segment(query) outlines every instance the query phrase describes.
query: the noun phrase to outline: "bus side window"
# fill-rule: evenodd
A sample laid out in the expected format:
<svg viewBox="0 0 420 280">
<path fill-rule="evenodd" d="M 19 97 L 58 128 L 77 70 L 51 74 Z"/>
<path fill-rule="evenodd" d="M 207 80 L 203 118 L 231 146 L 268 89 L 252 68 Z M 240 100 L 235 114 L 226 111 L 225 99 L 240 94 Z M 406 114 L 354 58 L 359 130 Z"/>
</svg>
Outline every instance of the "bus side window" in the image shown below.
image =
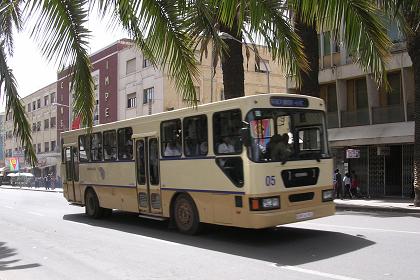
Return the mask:
<svg viewBox="0 0 420 280">
<path fill-rule="evenodd" d="M 239 109 L 232 110 L 214 113 L 213 119 L 214 154 L 237 154 L 241 153 L 242 149 L 242 144 L 240 140 L 240 130 L 242 127 L 242 121 L 241 112 Z"/>
<path fill-rule="evenodd" d="M 89 161 L 89 157 L 90 155 L 89 150 L 89 146 L 88 142 L 89 138 L 85 135 L 80 135 L 79 138 L 79 156 L 80 162 L 85 162 Z"/>
<path fill-rule="evenodd" d="M 90 151 L 91 157 L 90 157 L 92 161 L 102 161 L 102 133 L 98 132 L 99 133 L 94 133 L 91 135 L 91 139 L 90 143 L 91 143 Z"/>
<path fill-rule="evenodd" d="M 207 118 L 204 114 L 199 116 L 190 117 L 183 119 L 183 128 L 184 138 L 183 136 L 184 144 L 184 152 L 185 156 L 200 156 L 207 155 L 208 151 L 208 143 Z"/>
<path fill-rule="evenodd" d="M 113 161 L 117 159 L 117 140 L 116 131 L 114 130 L 109 130 L 111 131 L 107 131 L 103 132 L 103 150 L 104 160 L 107 161 Z"/>
<path fill-rule="evenodd" d="M 133 157 L 133 142 L 131 138 L 133 132 L 131 127 L 127 127 L 127 128 L 118 129 L 118 159 L 121 160 L 131 160 Z"/>
<path fill-rule="evenodd" d="M 182 146 L 181 137 L 182 139 L 181 121 L 179 118 L 174 120 L 166 121 L 161 123 L 161 152 L 163 157 L 177 157 L 181 156 L 182 152 Z"/>
</svg>

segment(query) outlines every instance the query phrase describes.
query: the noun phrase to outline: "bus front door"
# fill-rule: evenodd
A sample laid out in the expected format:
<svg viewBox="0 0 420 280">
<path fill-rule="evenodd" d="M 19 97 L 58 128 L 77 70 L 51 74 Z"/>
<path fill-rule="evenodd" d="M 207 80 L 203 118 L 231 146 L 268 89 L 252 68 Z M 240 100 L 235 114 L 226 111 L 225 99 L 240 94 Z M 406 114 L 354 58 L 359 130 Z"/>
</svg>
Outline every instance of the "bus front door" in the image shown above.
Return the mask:
<svg viewBox="0 0 420 280">
<path fill-rule="evenodd" d="M 77 148 L 73 147 L 65 147 L 65 158 L 66 180 L 65 184 L 67 195 L 67 200 L 71 202 L 81 202 L 81 196 L 79 182 L 79 165 L 78 161 Z"/>
<path fill-rule="evenodd" d="M 136 140 L 136 168 L 137 188 L 139 208 L 140 212 L 144 213 L 161 214 L 162 210 L 161 202 L 160 183 L 159 156 L 159 143 L 157 138 L 151 137 L 141 138 Z"/>
</svg>

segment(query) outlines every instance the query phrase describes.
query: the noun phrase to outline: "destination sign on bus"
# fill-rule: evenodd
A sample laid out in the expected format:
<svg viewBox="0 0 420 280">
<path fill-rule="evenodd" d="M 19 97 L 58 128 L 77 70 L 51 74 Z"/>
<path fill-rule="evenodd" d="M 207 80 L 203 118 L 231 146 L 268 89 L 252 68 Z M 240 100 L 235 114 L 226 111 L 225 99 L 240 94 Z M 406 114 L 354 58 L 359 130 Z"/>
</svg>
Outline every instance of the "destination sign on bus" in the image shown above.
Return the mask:
<svg viewBox="0 0 420 280">
<path fill-rule="evenodd" d="M 284 97 L 271 97 L 270 99 L 270 103 L 272 106 L 281 107 L 308 107 L 309 105 L 308 99 L 304 98 Z"/>
</svg>

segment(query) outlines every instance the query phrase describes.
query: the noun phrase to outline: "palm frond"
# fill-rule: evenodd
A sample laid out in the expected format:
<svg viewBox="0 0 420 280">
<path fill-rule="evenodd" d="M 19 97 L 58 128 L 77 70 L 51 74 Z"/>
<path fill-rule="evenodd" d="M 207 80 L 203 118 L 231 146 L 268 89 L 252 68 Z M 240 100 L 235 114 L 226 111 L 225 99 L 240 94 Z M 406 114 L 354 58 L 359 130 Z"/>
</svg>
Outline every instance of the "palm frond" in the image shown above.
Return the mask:
<svg viewBox="0 0 420 280">
<path fill-rule="evenodd" d="M 84 26 L 88 19 L 87 0 L 44 0 L 40 1 L 35 1 L 28 5 L 29 16 L 35 15 L 36 22 L 32 34 L 40 44 L 42 53 L 47 59 L 51 60 L 55 59 L 59 64 L 59 68 L 63 68 L 70 64 L 71 85 L 71 89 L 74 90 L 74 98 L 73 111 L 75 115 L 80 117 L 83 125 L 90 128 L 93 123 L 93 112 L 95 97 L 94 98 L 93 81 L 91 74 L 91 65 L 88 53 L 88 46 L 89 32 Z"/>
<path fill-rule="evenodd" d="M 16 137 L 20 139 L 20 144 L 25 150 L 25 158 L 32 166 L 36 166 L 37 160 L 32 144 L 32 140 L 30 126 L 27 120 L 26 116 L 25 109 L 20 100 L 16 86 L 16 81 L 13 74 L 11 69 L 8 67 L 7 62 L 6 54 L 4 51 L 4 42 L 0 42 L 0 92 L 4 92 L 5 97 L 6 101 L 6 115 L 8 115 L 11 111 L 13 115 L 13 122 L 14 128 L 13 133 Z"/>
<path fill-rule="evenodd" d="M 18 31 L 20 31 L 22 26 L 22 15 L 20 5 L 22 1 L 20 0 L 14 0 L 12 1 L 2 1 L 0 4 L 0 38 L 2 38 L 4 43 L 4 47 L 5 47 L 9 55 L 13 55 L 13 33 L 14 27 Z"/>
</svg>

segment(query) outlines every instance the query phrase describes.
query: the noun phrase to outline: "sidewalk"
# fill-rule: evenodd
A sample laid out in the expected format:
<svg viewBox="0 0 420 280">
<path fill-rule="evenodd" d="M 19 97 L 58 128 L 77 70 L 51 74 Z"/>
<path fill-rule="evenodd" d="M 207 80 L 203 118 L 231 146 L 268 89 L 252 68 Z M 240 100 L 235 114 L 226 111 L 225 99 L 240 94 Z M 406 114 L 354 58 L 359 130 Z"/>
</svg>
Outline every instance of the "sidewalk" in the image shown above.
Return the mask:
<svg viewBox="0 0 420 280">
<path fill-rule="evenodd" d="M 335 199 L 336 209 L 339 211 L 347 210 L 354 211 L 369 211 L 388 212 L 411 213 L 416 213 L 420 214 L 420 207 L 414 207 L 413 203 L 413 199 L 395 199 L 385 198 L 383 199 L 345 199 L 343 200 L 339 199 Z"/>
<path fill-rule="evenodd" d="M 0 188 L 7 189 L 28 190 L 31 191 L 51 192 L 62 193 L 63 191 L 63 189 L 62 188 L 58 188 L 46 190 L 45 188 L 39 188 L 23 187 L 7 185 L 1 185 Z"/>
</svg>

